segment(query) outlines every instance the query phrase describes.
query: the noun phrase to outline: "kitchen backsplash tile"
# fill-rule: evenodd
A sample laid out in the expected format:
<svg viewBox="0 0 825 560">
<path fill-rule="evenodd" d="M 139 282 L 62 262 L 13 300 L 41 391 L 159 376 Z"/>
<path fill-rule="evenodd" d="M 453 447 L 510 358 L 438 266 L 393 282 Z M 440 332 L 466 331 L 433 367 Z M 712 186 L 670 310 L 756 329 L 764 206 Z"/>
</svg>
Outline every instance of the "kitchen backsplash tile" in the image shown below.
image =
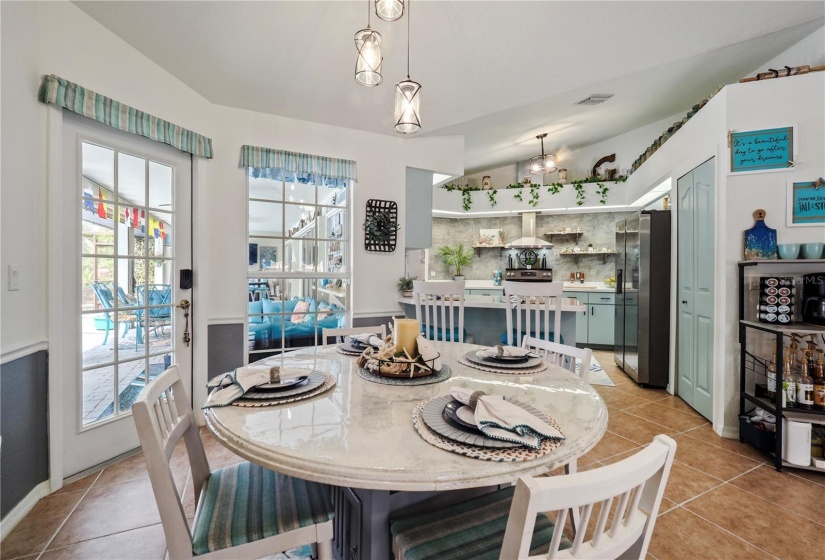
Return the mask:
<svg viewBox="0 0 825 560">
<path fill-rule="evenodd" d="M 577 265 L 572 257 L 558 255 L 566 246 L 576 247 L 576 237 L 572 235 L 547 238 L 542 234 L 561 228 L 579 229 L 583 231 L 578 240 L 578 245 L 585 252 L 589 242 L 597 250 L 603 247 L 615 248 L 615 223 L 632 213 L 626 212 L 608 213 L 582 213 L 563 215 L 537 215 L 537 235 L 555 244 L 555 248 L 545 251 L 548 267 L 552 268 L 556 279 L 568 279 L 571 271 L 583 271 L 589 281 L 603 281 L 614 274 L 614 261 L 610 255 L 603 264 L 601 256 L 580 257 Z M 462 219 L 444 218 L 433 218 L 433 243 L 429 258 L 429 269 L 437 274 L 433 279 L 449 279 L 452 274 L 438 256 L 438 249 L 443 246 L 461 243 L 470 247 L 477 244 L 480 229 L 502 229 L 505 244 L 521 236 L 521 215 L 509 217 L 486 217 Z M 480 255 L 476 254 L 471 264 L 462 270 L 467 280 L 490 280 L 494 270 L 506 268 L 508 252 L 490 248 L 480 250 Z"/>
</svg>

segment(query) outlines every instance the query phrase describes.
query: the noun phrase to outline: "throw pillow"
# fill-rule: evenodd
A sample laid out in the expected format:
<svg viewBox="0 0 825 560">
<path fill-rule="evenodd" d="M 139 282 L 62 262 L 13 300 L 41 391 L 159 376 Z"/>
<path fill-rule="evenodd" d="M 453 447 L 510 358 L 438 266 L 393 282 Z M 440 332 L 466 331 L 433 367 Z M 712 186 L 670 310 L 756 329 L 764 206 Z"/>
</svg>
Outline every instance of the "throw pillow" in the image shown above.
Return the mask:
<svg viewBox="0 0 825 560">
<path fill-rule="evenodd" d="M 310 306 L 309 302 L 304 301 L 300 301 L 295 305 L 293 314 L 291 317 L 291 322 L 302 322 L 305 318 L 304 312 L 305 313 L 309 310 Z"/>
</svg>

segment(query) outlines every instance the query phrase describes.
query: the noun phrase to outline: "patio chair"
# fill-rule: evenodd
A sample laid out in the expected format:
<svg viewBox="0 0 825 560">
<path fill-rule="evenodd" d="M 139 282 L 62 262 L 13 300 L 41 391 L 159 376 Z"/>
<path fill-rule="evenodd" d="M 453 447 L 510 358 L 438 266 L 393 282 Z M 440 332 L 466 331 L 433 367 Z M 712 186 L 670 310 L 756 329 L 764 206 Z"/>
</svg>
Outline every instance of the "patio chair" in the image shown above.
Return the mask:
<svg viewBox="0 0 825 560">
<path fill-rule="evenodd" d="M 158 329 L 171 324 L 172 306 L 172 289 L 170 284 L 149 284 L 148 287 L 144 286 L 138 286 L 137 291 L 137 301 L 139 306 L 150 306 L 145 323 L 146 329 L 153 329 L 158 336 Z M 139 317 L 143 318 L 143 310 L 138 310 Z M 168 303 L 168 307 L 154 307 Z"/>
<path fill-rule="evenodd" d="M 112 290 L 103 282 L 96 281 L 92 283 L 92 287 L 99 302 L 102 308 L 107 311 L 105 314 L 105 331 L 104 338 L 102 345 L 107 344 L 109 333 L 115 326 L 113 297 Z M 120 312 L 117 315 L 117 322 L 123 324 L 123 329 L 120 338 L 123 338 L 128 332 L 131 324 L 136 324 L 136 339 L 142 339 L 142 331 L 139 317 L 136 313 Z"/>
<path fill-rule="evenodd" d="M 345 336 L 363 334 L 375 334 L 383 340 L 386 336 L 386 325 L 382 325 L 375 326 L 358 327 L 348 328 L 326 328 L 322 329 L 322 345 L 327 344 L 329 337 L 334 337 L 334 344 L 339 342 L 339 338 L 343 341 Z"/>
<path fill-rule="evenodd" d="M 677 443 L 668 436 L 658 435 L 645 449 L 622 461 L 575 475 L 537 478 L 521 477 L 516 485 L 455 505 L 393 521 L 391 525 L 395 558 L 399 560 L 495 558 L 510 560 L 532 558 L 594 559 L 645 558 L 675 453 Z M 581 525 L 573 530 L 572 542 L 563 535 L 569 511 L 581 511 Z M 553 522 L 545 512 L 557 512 Z M 592 536 L 585 538 L 592 520 Z"/>
<path fill-rule="evenodd" d="M 413 299 L 416 310 L 416 317 L 419 321 L 421 329 L 425 337 L 430 340 L 457 342 L 465 342 L 467 338 L 467 333 L 464 328 L 464 308 L 465 284 L 464 280 L 456 281 L 417 281 L 413 281 L 414 289 Z"/>
<path fill-rule="evenodd" d="M 329 486 L 282 475 L 247 462 L 221 468 L 211 472 L 193 412 L 179 375 L 178 367 L 174 365 L 145 387 L 131 407 L 166 539 L 170 559 L 193 558 L 259 558 L 311 543 L 320 560 L 332 560 L 333 514 Z M 181 499 L 176 487 L 169 461 L 175 447 L 182 437 L 185 441 L 196 503 L 195 515 L 190 532 Z"/>
<path fill-rule="evenodd" d="M 515 345 L 526 335 L 552 342 L 563 343 L 560 332 L 563 282 L 521 282 L 504 280 L 504 298 L 515 296 L 516 302 L 506 308 L 506 319 L 507 331 L 501 338 L 502 344 Z M 553 331 L 550 328 L 551 301 L 553 305 Z"/>
</svg>

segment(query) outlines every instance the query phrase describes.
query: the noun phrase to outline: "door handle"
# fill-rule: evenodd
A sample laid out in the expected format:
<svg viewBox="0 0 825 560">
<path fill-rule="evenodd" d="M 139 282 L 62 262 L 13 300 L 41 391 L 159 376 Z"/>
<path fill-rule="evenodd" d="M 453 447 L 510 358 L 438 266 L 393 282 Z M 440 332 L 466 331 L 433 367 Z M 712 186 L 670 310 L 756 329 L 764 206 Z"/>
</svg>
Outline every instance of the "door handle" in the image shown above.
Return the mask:
<svg viewBox="0 0 825 560">
<path fill-rule="evenodd" d="M 688 303 L 686 300 L 682 300 L 681 302 L 684 306 L 685 305 Z"/>
<path fill-rule="evenodd" d="M 190 345 L 191 339 L 189 332 L 189 311 L 191 304 L 188 300 L 182 299 L 180 303 L 176 305 L 176 307 L 182 309 L 184 312 L 185 323 L 183 335 L 183 341 L 187 347 Z"/>
</svg>

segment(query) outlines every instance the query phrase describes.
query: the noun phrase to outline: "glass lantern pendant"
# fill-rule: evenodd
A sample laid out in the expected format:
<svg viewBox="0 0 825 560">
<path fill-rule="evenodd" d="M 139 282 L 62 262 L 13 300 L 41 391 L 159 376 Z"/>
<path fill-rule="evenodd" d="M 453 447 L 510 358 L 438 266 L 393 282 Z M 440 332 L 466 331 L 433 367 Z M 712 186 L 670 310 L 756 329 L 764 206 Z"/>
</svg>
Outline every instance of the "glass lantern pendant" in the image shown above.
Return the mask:
<svg viewBox="0 0 825 560">
<path fill-rule="evenodd" d="M 553 154 L 545 154 L 544 151 L 543 141 L 547 134 L 548 133 L 544 133 L 535 137 L 541 141 L 541 155 L 535 156 L 529 160 L 529 173 L 536 175 L 544 175 L 553 172 L 557 170 L 556 156 Z"/>
<path fill-rule="evenodd" d="M 355 82 L 368 87 L 378 86 L 383 80 L 381 73 L 382 57 L 381 48 L 382 38 L 381 34 L 368 27 L 357 32 L 354 38 L 357 51 L 357 57 L 355 71 Z"/>
<path fill-rule="evenodd" d="M 398 20 L 403 16 L 404 10 L 404 0 L 375 0 L 375 11 L 377 16 L 382 20 L 390 22 Z"/>
<path fill-rule="evenodd" d="M 409 79 L 409 76 L 406 80 L 399 82 L 396 86 L 394 118 L 395 122 L 394 131 L 404 134 L 412 134 L 417 132 L 421 129 L 420 116 L 420 93 L 421 85 Z"/>
</svg>

